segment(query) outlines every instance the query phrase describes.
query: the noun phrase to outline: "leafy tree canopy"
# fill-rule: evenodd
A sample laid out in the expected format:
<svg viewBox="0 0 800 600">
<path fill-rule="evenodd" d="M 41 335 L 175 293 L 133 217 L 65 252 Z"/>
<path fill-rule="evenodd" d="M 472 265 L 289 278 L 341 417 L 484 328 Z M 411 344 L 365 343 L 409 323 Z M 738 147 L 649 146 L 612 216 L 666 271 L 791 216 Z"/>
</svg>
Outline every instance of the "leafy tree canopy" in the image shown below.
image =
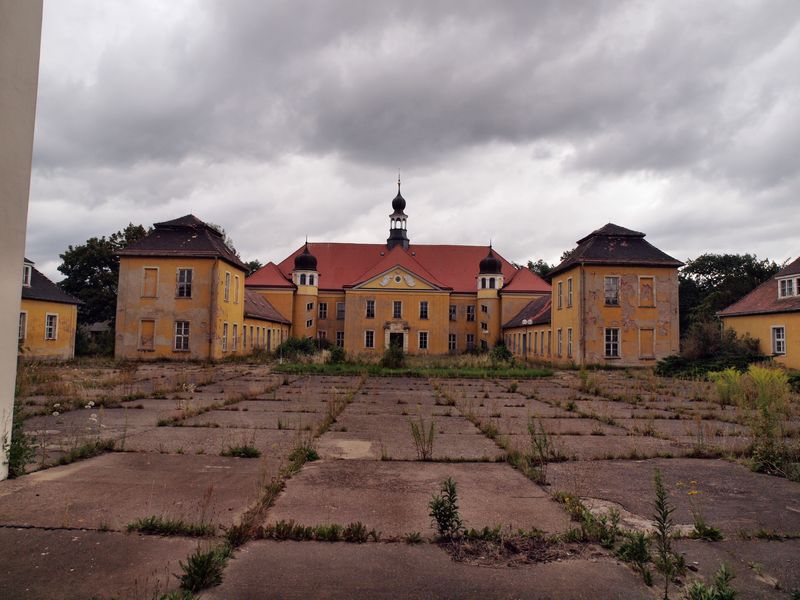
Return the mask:
<svg viewBox="0 0 800 600">
<path fill-rule="evenodd" d="M 528 260 L 527 268 L 544 279 L 546 278 L 554 266 L 548 263 L 542 259 L 535 261 Z"/>
<path fill-rule="evenodd" d="M 99 321 L 113 321 L 115 317 L 119 266 L 119 258 L 116 253 L 130 244 L 144 237 L 149 232 L 143 226 L 130 224 L 124 229 L 107 237 L 91 237 L 83 244 L 75 246 L 70 245 L 66 251 L 60 255 L 62 263 L 57 269 L 66 276 L 59 284 L 61 288 L 81 300 L 83 304 L 78 306 L 78 322 L 84 324 L 89 324 Z"/>
<path fill-rule="evenodd" d="M 256 259 L 248 261 L 244 262 L 247 267 L 247 271 L 246 276 L 248 277 L 258 270 L 263 267 L 263 263 Z"/>
</svg>

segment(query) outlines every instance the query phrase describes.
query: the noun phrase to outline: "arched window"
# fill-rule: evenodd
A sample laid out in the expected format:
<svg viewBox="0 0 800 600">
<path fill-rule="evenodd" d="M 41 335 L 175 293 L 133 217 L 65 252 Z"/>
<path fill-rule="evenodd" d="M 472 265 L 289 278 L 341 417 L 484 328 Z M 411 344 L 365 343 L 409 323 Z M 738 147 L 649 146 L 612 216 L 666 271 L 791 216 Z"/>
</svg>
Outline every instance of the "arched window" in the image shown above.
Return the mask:
<svg viewBox="0 0 800 600">
<path fill-rule="evenodd" d="M 481 279 L 481 288 L 484 289 L 487 287 L 487 281 L 485 277 Z"/>
<path fill-rule="evenodd" d="M 305 285 L 306 283 L 306 274 L 301 274 L 300 277 L 300 285 Z"/>
<path fill-rule="evenodd" d="M 489 286 L 491 289 L 495 289 L 495 278 L 491 277 L 493 278 L 489 278 Z"/>
<path fill-rule="evenodd" d="M 314 285 L 315 277 L 313 274 L 311 275 L 309 275 L 309 285 Z"/>
</svg>

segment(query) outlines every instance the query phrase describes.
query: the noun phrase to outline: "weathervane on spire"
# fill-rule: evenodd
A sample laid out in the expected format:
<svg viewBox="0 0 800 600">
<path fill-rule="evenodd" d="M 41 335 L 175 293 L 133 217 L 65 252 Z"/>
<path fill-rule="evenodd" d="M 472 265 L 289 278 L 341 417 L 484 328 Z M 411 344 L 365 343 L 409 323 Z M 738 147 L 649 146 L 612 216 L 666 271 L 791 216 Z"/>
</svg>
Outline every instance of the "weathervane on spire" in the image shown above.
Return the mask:
<svg viewBox="0 0 800 600">
<path fill-rule="evenodd" d="M 400 169 L 398 169 L 398 194 L 400 193 L 401 181 L 400 173 Z"/>
</svg>

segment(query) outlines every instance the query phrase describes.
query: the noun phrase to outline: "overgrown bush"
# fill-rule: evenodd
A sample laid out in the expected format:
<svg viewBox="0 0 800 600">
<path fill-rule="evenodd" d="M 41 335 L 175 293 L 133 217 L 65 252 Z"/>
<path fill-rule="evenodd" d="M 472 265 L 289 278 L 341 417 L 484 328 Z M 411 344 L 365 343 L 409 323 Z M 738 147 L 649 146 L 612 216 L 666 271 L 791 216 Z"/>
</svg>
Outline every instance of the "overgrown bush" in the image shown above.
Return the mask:
<svg viewBox="0 0 800 600">
<path fill-rule="evenodd" d="M 291 359 L 295 359 L 301 356 L 307 356 L 315 354 L 317 350 L 317 346 L 316 341 L 309 337 L 301 338 L 290 337 L 275 348 L 275 354 L 284 358 Z"/>
<path fill-rule="evenodd" d="M 346 359 L 346 355 L 345 351 L 342 347 L 338 346 L 332 346 L 329 353 L 328 362 L 331 364 L 339 364 L 344 363 Z"/>
<path fill-rule="evenodd" d="M 737 592 L 730 584 L 734 576 L 731 570 L 723 563 L 715 575 L 713 584 L 709 586 L 699 581 L 693 582 L 686 591 L 686 596 L 687 600 L 735 600 Z"/>
<path fill-rule="evenodd" d="M 713 371 L 708 373 L 708 377 L 715 385 L 719 401 L 722 406 L 729 405 L 739 405 L 743 400 L 743 395 L 744 389 L 742 383 L 743 374 L 738 370 L 733 368 L 729 368 L 722 371 Z"/>
<path fill-rule="evenodd" d="M 442 482 L 439 493 L 433 496 L 428 505 L 430 510 L 429 514 L 440 538 L 450 540 L 459 537 L 463 531 L 463 523 L 460 517 L 458 503 L 456 485 L 452 478 L 449 477 Z"/>
<path fill-rule="evenodd" d="M 501 342 L 494 346 L 491 351 L 490 354 L 491 359 L 495 362 L 508 362 L 513 361 L 513 354 L 504 343 Z"/>
<path fill-rule="evenodd" d="M 403 368 L 405 365 L 405 355 L 402 346 L 395 344 L 390 344 L 386 350 L 380 362 L 380 366 L 387 368 Z"/>
<path fill-rule="evenodd" d="M 752 365 L 749 370 L 747 376 L 743 381 L 745 390 L 743 407 L 748 413 L 747 417 L 753 441 L 752 450 L 753 469 L 762 472 L 783 474 L 783 467 L 789 458 L 784 438 L 784 427 L 789 414 L 788 400 L 789 396 L 788 376 L 781 369 L 770 369 Z"/>
<path fill-rule="evenodd" d="M 23 425 L 23 418 L 21 402 L 15 400 L 13 407 L 11 439 L 9 441 L 3 438 L 2 443 L 7 455 L 9 478 L 19 477 L 26 473 L 26 465 L 33 459 L 35 452 L 34 439 L 26 434 Z"/>
</svg>

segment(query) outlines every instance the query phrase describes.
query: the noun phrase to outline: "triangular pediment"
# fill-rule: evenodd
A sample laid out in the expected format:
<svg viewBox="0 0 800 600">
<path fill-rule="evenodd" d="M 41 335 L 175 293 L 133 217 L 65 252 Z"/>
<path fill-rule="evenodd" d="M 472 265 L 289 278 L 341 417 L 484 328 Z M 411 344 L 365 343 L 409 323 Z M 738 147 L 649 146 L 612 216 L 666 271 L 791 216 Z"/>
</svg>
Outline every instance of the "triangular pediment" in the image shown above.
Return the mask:
<svg viewBox="0 0 800 600">
<path fill-rule="evenodd" d="M 395 266 L 355 286 L 354 289 L 369 289 L 406 290 L 410 291 L 421 290 L 437 290 L 441 289 L 428 281 L 422 276 L 414 272 L 399 265 Z"/>
</svg>

